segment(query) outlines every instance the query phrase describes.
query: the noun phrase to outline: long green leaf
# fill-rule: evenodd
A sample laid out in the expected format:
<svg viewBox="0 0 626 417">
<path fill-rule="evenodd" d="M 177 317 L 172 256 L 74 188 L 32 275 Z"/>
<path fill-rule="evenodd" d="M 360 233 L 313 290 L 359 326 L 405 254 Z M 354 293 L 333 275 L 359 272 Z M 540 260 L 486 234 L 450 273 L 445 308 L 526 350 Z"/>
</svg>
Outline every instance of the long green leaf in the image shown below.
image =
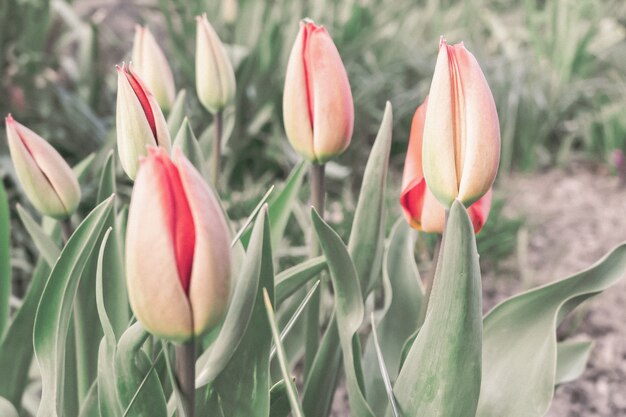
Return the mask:
<svg viewBox="0 0 626 417">
<path fill-rule="evenodd" d="M 0 414 L 4 417 L 19 417 L 19 416 L 15 408 L 11 402 L 6 399 L 2 397 L 0 397 Z"/>
<path fill-rule="evenodd" d="M 12 278 L 10 262 L 10 215 L 7 195 L 2 181 L 0 179 L 0 338 L 1 338 L 8 324 L 10 310 L 9 305 L 9 301 L 11 294 L 12 282 Z"/>
<path fill-rule="evenodd" d="M 298 290 L 303 287 L 312 279 L 319 275 L 322 271 L 326 269 L 326 261 L 323 255 L 315 258 L 307 260 L 280 273 L 276 277 L 275 295 L 277 305 L 279 305 L 287 298 L 292 295 Z"/>
<path fill-rule="evenodd" d="M 557 344 L 557 364 L 555 380 L 555 385 L 559 385 L 567 382 L 574 381 L 582 375 L 586 367 L 589 356 L 594 344 L 593 341 L 564 341 Z"/>
<path fill-rule="evenodd" d="M 17 209 L 18 214 L 22 222 L 38 250 L 50 267 L 54 266 L 61 252 L 61 251 L 55 242 L 30 215 L 22 206 L 18 204 Z"/>
<path fill-rule="evenodd" d="M 185 117 L 175 137 L 173 145 L 174 147 L 179 148 L 197 170 L 204 175 L 206 171 L 206 162 L 194 133 L 186 116 Z"/>
<path fill-rule="evenodd" d="M 482 301 L 481 296 L 481 279 L 473 227 L 465 208 L 456 200 L 451 207 L 425 320 L 410 350 L 394 386 L 394 393 L 403 416 L 455 417 L 473 417 L 477 406 L 481 380 Z M 509 416 L 505 413 L 498 417 Z"/>
<path fill-rule="evenodd" d="M 55 417 L 63 415 L 63 394 L 65 363 L 65 347 L 69 321 L 71 317 L 73 303 L 82 272 L 96 244 L 108 215 L 113 207 L 113 196 L 96 207 L 81 224 L 70 238 L 53 269 L 43 292 L 36 314 L 34 328 L 34 350 L 42 375 L 42 398 L 37 417 Z"/>
<path fill-rule="evenodd" d="M 623 243 L 590 268 L 570 277 L 523 293 L 504 301 L 489 312 L 484 320 L 483 381 L 477 417 L 539 417 L 545 414 L 553 397 L 556 379 L 557 355 L 556 326 L 567 314 L 586 299 L 603 291 L 622 278 L 626 269 L 626 243 Z"/>
<path fill-rule="evenodd" d="M 358 330 L 364 318 L 364 308 L 359 281 L 357 274 L 346 247 L 339 236 L 325 223 L 313 209 L 312 214 L 313 225 L 323 252 L 326 257 L 334 290 L 337 327 L 345 365 L 346 381 L 352 417 L 370 417 L 374 416 L 364 397 L 361 371 L 360 352 L 358 346 Z"/>
<path fill-rule="evenodd" d="M 385 253 L 383 264 L 383 279 L 385 302 L 380 318 L 376 326 L 376 330 L 379 336 L 381 352 L 389 373 L 390 382 L 394 383 L 399 371 L 402 349 L 405 342 L 418 328 L 419 313 L 423 299 L 423 290 L 418 270 L 414 258 L 414 242 L 411 230 L 404 218 L 400 218 L 393 227 L 390 238 L 389 245 Z M 386 388 L 377 363 L 377 354 L 374 343 L 374 338 L 370 337 L 366 346 L 363 362 L 363 369 L 366 386 L 367 398 L 375 415 L 384 415 L 387 405 L 387 397 Z"/>
</svg>

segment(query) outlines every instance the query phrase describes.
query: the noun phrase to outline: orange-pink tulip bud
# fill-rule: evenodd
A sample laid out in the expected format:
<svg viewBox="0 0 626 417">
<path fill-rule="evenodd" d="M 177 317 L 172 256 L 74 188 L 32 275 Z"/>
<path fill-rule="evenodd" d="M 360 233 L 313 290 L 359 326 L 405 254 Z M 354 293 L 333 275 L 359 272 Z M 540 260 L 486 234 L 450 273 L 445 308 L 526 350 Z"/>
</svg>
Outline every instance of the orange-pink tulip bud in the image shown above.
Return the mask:
<svg viewBox="0 0 626 417">
<path fill-rule="evenodd" d="M 116 125 L 118 152 L 123 169 L 131 179 L 135 178 L 137 171 L 140 157 L 147 155 L 147 146 L 159 146 L 169 152 L 171 144 L 169 130 L 162 112 L 155 98 L 146 85 L 130 67 L 123 66 L 117 67 L 118 75 L 118 85 L 116 115 Z"/>
<path fill-rule="evenodd" d="M 9 114 L 5 119 L 9 149 L 18 179 L 21 183 L 25 193 L 35 208 L 43 214 L 59 219 L 68 217 L 75 211 L 80 201 L 81 192 L 77 179 L 72 170 L 60 155 L 47 141 L 37 134 L 14 120 Z"/>
<path fill-rule="evenodd" d="M 162 148 L 150 148 L 147 157 L 142 159 L 132 194 L 129 210 L 126 241 L 126 263 L 128 294 L 133 312 L 142 325 L 151 332 L 161 337 L 180 342 L 198 335 L 219 322 L 225 311 L 229 297 L 231 265 L 230 237 L 225 217 L 216 197 L 199 173 L 178 149 L 174 149 L 172 161 Z"/>
<path fill-rule="evenodd" d="M 148 28 L 137 25 L 135 31 L 135 35 L 132 54 L 132 63 L 136 71 L 154 95 L 162 110 L 167 112 L 172 106 L 174 102 L 176 93 L 173 74 L 165 55 L 151 32 Z"/>
<path fill-rule="evenodd" d="M 491 188 L 498 169 L 500 150 L 500 134 L 498 117 L 493 97 L 482 71 L 474 56 L 461 43 L 450 47 L 442 38 L 430 91 L 428 108 L 425 117 L 423 139 L 423 171 L 430 190 L 444 206 L 450 207 L 454 200 L 458 199 L 467 206 L 478 200 Z"/>
<path fill-rule="evenodd" d="M 429 189 L 423 176 L 422 161 L 422 142 L 424 130 L 424 123 L 428 101 L 428 97 L 423 104 L 419 106 L 413 118 L 408 148 L 404 168 L 400 201 L 406 219 L 413 228 L 429 233 L 443 233 L 445 220 L 445 209 Z M 485 223 L 490 212 L 492 192 L 490 188 L 485 195 L 469 207 L 468 212 L 476 234 L 480 231 Z"/>
<path fill-rule="evenodd" d="M 291 144 L 298 153 L 307 159 L 319 163 L 323 163 L 332 157 L 341 153 L 348 147 L 353 132 L 354 112 L 351 90 L 347 74 L 338 51 L 332 39 L 324 27 L 315 25 L 311 20 L 301 21 L 300 29 L 288 61 L 283 99 L 283 114 L 286 133 Z"/>
</svg>

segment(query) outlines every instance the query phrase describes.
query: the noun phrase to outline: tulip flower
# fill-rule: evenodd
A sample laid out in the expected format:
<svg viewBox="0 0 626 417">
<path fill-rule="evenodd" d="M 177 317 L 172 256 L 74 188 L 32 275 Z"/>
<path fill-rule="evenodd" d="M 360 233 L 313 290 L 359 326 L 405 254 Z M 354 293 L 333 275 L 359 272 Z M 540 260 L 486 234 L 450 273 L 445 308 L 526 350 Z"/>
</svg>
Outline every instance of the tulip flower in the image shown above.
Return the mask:
<svg viewBox="0 0 626 417">
<path fill-rule="evenodd" d="M 351 91 L 347 74 L 338 51 L 332 39 L 324 27 L 315 25 L 311 20 L 301 21 L 299 32 L 289 58 L 286 75 L 283 99 L 283 113 L 285 129 L 288 139 L 296 151 L 305 158 L 314 162 L 322 163 L 344 151 L 349 145 L 353 131 L 354 111 Z"/>
<path fill-rule="evenodd" d="M 31 130 L 14 120 L 9 114 L 5 119 L 9 149 L 16 173 L 25 193 L 35 208 L 43 214 L 58 219 L 66 218 L 74 213 L 80 201 L 81 191 L 76 177 L 70 167 L 55 149 L 43 138 Z"/>
<path fill-rule="evenodd" d="M 400 202 L 405 216 L 410 225 L 415 229 L 429 233 L 437 233 L 442 234 L 445 226 L 445 209 L 429 189 L 423 176 L 422 161 L 422 142 L 424 130 L 424 123 L 428 101 L 428 97 L 423 104 L 419 106 L 413 118 L 403 175 Z M 487 193 L 469 207 L 468 212 L 476 234 L 480 231 L 485 223 L 490 212 L 492 192 L 490 188 Z"/>
<path fill-rule="evenodd" d="M 159 146 L 170 152 L 170 139 L 169 130 L 162 112 L 155 98 L 145 84 L 133 70 L 123 64 L 121 67 L 117 66 L 118 76 L 118 86 L 116 116 L 116 123 L 118 150 L 123 169 L 131 179 L 135 178 L 138 166 L 139 157 L 147 154 L 146 146 Z"/>
<path fill-rule="evenodd" d="M 196 62 L 196 85 L 198 98 L 205 108 L 213 114 L 222 110 L 235 98 L 236 84 L 234 71 L 224 46 L 208 20 L 206 14 L 197 17 Z"/>
<path fill-rule="evenodd" d="M 184 342 L 217 324 L 224 314 L 229 297 L 230 283 L 230 238 L 226 220 L 216 197 L 198 172 L 176 147 L 171 160 L 162 148 L 150 148 L 147 157 L 142 159 L 134 186 L 129 209 L 126 239 L 126 265 L 128 294 L 133 312 L 142 325 L 151 332 L 161 337 L 178 342 Z"/>
<path fill-rule="evenodd" d="M 163 111 L 169 111 L 174 103 L 176 93 L 174 79 L 171 69 L 165 56 L 150 30 L 148 28 L 137 25 L 136 28 L 132 54 L 132 62 L 135 71 L 145 83 L 154 96 Z"/>
<path fill-rule="evenodd" d="M 493 97 L 486 80 L 475 57 L 461 43 L 450 47 L 442 38 L 429 96 L 429 102 L 425 117 L 423 139 L 423 170 L 428 187 L 440 202 L 446 207 L 450 207 L 454 200 L 458 199 L 467 206 L 476 201 L 491 188 L 498 169 L 500 150 L 500 134 L 498 117 Z"/>
</svg>

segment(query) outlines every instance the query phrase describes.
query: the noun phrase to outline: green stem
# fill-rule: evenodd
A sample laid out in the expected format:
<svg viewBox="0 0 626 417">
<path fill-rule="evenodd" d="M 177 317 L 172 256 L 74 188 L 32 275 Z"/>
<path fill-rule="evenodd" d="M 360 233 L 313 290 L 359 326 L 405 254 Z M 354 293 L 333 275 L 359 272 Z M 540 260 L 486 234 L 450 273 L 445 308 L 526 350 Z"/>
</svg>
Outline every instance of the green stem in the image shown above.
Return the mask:
<svg viewBox="0 0 626 417">
<path fill-rule="evenodd" d="M 315 293 L 310 300 L 306 314 L 305 357 L 304 368 L 306 376 L 311 368 L 319 346 L 320 325 L 319 322 L 321 298 L 321 290 Z M 312 163 L 310 170 L 311 200 L 311 204 L 322 218 L 324 218 L 325 194 L 325 165 L 322 164 Z M 311 233 L 310 242 L 310 250 L 312 258 L 317 256 L 321 253 L 319 246 L 315 240 L 313 232 Z"/>
<path fill-rule="evenodd" d="M 215 136 L 214 134 L 213 148 L 211 158 L 211 169 L 210 173 L 211 177 L 211 181 L 217 191 L 219 182 L 221 166 L 221 146 L 223 131 L 223 111 L 219 110 L 214 116 Z"/>
<path fill-rule="evenodd" d="M 176 359 L 176 375 L 181 394 L 185 417 L 194 417 L 195 407 L 195 374 L 196 352 L 196 342 L 194 337 L 192 339 L 180 345 L 176 345 L 175 349 Z"/>
</svg>

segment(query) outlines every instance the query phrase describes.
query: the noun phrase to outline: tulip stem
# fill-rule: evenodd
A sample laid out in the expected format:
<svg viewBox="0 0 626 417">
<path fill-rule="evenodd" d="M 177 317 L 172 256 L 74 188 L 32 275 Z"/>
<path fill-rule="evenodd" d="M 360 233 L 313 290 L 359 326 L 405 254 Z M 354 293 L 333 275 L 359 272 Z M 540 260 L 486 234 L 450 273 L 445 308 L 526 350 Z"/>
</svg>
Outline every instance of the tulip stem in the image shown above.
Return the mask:
<svg viewBox="0 0 626 417">
<path fill-rule="evenodd" d="M 214 117 L 215 135 L 214 134 L 213 148 L 211 158 L 211 181 L 217 191 L 220 176 L 221 164 L 221 146 L 223 131 L 223 111 L 221 110 L 215 113 Z"/>
<path fill-rule="evenodd" d="M 320 329 L 319 321 L 321 298 L 321 291 L 317 291 L 310 299 L 306 314 L 306 330 L 304 370 L 306 375 L 311 368 L 318 349 Z M 321 217 L 324 218 L 325 195 L 325 164 L 312 163 L 310 170 L 311 204 Z M 320 253 L 320 249 L 315 239 L 313 231 L 310 237 L 310 247 L 311 257 L 317 257 Z"/>
<path fill-rule="evenodd" d="M 195 374 L 196 352 L 196 343 L 194 337 L 192 339 L 182 344 L 175 346 L 176 366 L 176 375 L 181 395 L 181 399 L 185 417 L 194 417 L 195 407 Z"/>
<path fill-rule="evenodd" d="M 421 325 L 425 319 L 428 305 L 436 271 L 438 264 L 442 240 L 442 235 L 437 235 L 432 257 L 431 266 L 428 272 L 424 281 L 424 295 L 421 307 L 420 308 L 419 324 Z"/>
</svg>

